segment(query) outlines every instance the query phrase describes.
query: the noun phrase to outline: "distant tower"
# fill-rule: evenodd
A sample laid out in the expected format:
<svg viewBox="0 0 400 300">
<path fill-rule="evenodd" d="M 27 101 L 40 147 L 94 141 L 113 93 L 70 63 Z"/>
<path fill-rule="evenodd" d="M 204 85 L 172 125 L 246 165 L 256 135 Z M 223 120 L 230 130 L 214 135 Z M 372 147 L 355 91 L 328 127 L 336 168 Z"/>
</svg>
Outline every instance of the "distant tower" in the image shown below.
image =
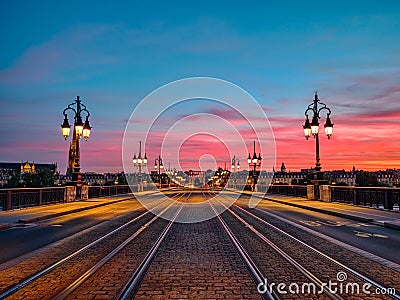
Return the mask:
<svg viewBox="0 0 400 300">
<path fill-rule="evenodd" d="M 284 163 L 282 163 L 281 167 L 281 171 L 282 173 L 286 173 L 286 168 Z"/>
</svg>

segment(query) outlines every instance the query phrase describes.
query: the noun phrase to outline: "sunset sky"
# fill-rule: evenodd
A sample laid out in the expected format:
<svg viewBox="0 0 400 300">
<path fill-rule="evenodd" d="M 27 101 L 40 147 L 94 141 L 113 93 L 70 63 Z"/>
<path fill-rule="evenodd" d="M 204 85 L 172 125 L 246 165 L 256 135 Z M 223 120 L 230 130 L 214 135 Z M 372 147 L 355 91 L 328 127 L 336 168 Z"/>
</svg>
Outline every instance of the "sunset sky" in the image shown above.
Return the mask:
<svg viewBox="0 0 400 300">
<path fill-rule="evenodd" d="M 122 171 L 122 141 L 127 123 L 137 104 L 148 94 L 167 83 L 189 77 L 210 77 L 223 79 L 244 89 L 259 103 L 269 120 L 276 143 L 276 167 L 284 162 L 288 170 L 294 171 L 315 166 L 315 143 L 312 138 L 306 141 L 303 134 L 304 112 L 317 90 L 321 100 L 331 108 L 334 133 L 331 139 L 321 136 L 321 161 L 323 170 L 344 169 L 349 170 L 354 166 L 359 169 L 374 170 L 400 167 L 400 1 L 394 1 L 256 1 L 251 4 L 240 1 L 185 1 L 177 2 L 115 1 L 105 4 L 101 1 L 4 1 L 0 2 L 1 38 L 0 73 L 0 162 L 34 161 L 41 163 L 57 162 L 62 173 L 66 171 L 69 141 L 63 139 L 60 128 L 63 109 L 79 95 L 91 112 L 92 135 L 87 142 L 81 141 L 81 171 L 110 172 Z M 183 169 L 222 165 L 235 153 L 244 167 L 247 153 L 238 148 L 227 150 L 223 142 L 231 136 L 227 133 L 221 140 L 203 134 L 183 136 L 179 159 Z M 164 112 L 151 134 L 162 139 L 168 126 L 191 114 L 207 113 L 221 117 L 237 127 L 251 152 L 254 135 L 243 127 L 240 116 L 226 107 L 216 105 L 194 104 L 189 101 Z M 218 126 L 217 122 L 198 119 L 194 122 L 206 132 Z M 149 140 L 145 147 L 152 165 L 159 149 Z M 132 155 L 138 152 L 138 142 L 132 145 Z M 325 114 L 320 123 L 325 124 Z M 147 121 L 144 114 L 141 121 Z"/>
</svg>

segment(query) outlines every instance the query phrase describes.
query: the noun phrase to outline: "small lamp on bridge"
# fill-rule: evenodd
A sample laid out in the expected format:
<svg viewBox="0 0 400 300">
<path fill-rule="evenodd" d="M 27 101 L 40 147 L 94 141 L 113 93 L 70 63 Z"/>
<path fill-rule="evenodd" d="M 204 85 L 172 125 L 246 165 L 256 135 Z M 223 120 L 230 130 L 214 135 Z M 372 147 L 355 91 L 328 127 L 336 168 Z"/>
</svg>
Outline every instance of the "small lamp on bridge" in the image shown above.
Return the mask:
<svg viewBox="0 0 400 300">
<path fill-rule="evenodd" d="M 67 140 L 69 136 L 70 132 L 70 126 L 67 115 L 65 114 L 63 115 L 65 116 L 63 124 L 61 125 L 62 129 L 62 135 L 64 136 L 65 140 Z"/>
<path fill-rule="evenodd" d="M 333 132 L 333 124 L 330 119 L 329 114 L 327 116 L 326 122 L 324 126 L 326 135 L 327 135 L 327 136 L 329 140 Z"/>
<path fill-rule="evenodd" d="M 163 169 L 164 167 L 162 161 L 162 159 L 160 158 L 158 159 L 157 160 L 156 158 L 154 167 L 157 171 L 158 167 L 159 169 Z M 157 163 L 158 161 L 158 165 Z"/>
<path fill-rule="evenodd" d="M 81 137 L 82 136 L 84 124 L 83 125 L 82 119 L 80 115 L 78 115 L 76 119 L 75 126 L 75 128 L 77 136 Z"/>
<path fill-rule="evenodd" d="M 84 137 L 85 141 L 87 141 L 90 135 L 91 131 L 91 127 L 89 123 L 88 117 L 87 116 L 83 127 L 83 139 Z"/>
<path fill-rule="evenodd" d="M 146 166 L 147 162 L 147 156 L 146 152 L 144 156 L 142 159 L 141 150 L 141 140 L 139 143 L 139 153 L 137 157 L 134 153 L 133 162 L 134 167 L 138 167 L 139 174 L 138 191 L 139 192 L 143 191 L 142 169 L 142 166 Z"/>
<path fill-rule="evenodd" d="M 309 121 L 308 115 L 307 114 L 305 124 L 303 126 L 305 136 L 307 140 L 308 140 L 308 139 L 311 135 L 311 125 Z"/>
<path fill-rule="evenodd" d="M 232 167 L 233 171 L 236 167 L 236 169 L 240 169 L 240 165 L 239 160 L 234 158 L 232 161 L 231 169 Z M 237 160 L 237 164 L 235 166 L 235 164 Z"/>
<path fill-rule="evenodd" d="M 262 159 L 260 152 L 257 158 L 256 149 L 256 143 L 255 141 L 253 142 L 254 148 L 253 156 L 251 158 L 250 152 L 247 159 L 249 165 L 250 171 L 251 169 L 253 179 L 253 183 L 252 190 L 255 191 L 255 189 L 257 182 L 258 176 L 257 172 L 257 168 L 261 167 L 261 163 Z"/>
</svg>

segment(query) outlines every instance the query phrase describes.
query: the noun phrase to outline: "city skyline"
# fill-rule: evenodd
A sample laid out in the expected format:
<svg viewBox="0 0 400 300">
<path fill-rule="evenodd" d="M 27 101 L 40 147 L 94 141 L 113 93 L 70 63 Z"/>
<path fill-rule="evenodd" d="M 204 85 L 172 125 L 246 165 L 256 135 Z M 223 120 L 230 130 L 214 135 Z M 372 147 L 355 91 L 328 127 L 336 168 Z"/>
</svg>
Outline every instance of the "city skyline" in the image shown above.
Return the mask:
<svg viewBox="0 0 400 300">
<path fill-rule="evenodd" d="M 394 1 L 356 1 L 322 5 L 317 1 L 254 4 L 250 6 L 205 2 L 198 6 L 157 4 L 157 10 L 142 3 L 121 2 L 118 6 L 113 4 L 97 5 L 93 3 L 39 1 L 42 5 L 26 1 L 22 5 L 9 1 L 2 1 L 2 25 L 0 29 L 6 46 L 0 59 L 0 132 L 1 136 L 0 161 L 14 161 L 57 162 L 61 173 L 66 171 L 69 141 L 65 142 L 61 134 L 62 110 L 80 94 L 91 113 L 92 134 L 87 142 L 81 141 L 81 172 L 122 172 L 122 141 L 126 125 L 133 110 L 144 97 L 164 84 L 187 77 L 206 76 L 230 81 L 250 93 L 261 106 L 269 119 L 276 142 L 276 169 L 284 162 L 288 170 L 294 171 L 313 167 L 315 163 L 315 143 L 312 137 L 307 142 L 303 134 L 304 112 L 317 90 L 321 100 L 331 108 L 334 131 L 329 141 L 324 134 L 320 136 L 322 170 L 358 168 L 372 171 L 399 167 L 400 144 L 397 137 L 400 123 L 400 62 L 396 56 L 399 52 L 400 4 Z M 247 168 L 246 157 L 252 150 L 253 135 L 247 131 L 243 134 L 248 152 L 233 149 L 229 154 L 219 140 L 206 138 L 200 135 L 185 138 L 180 157 L 184 169 L 227 165 L 233 156 L 239 157 L 243 169 Z M 173 124 L 188 114 L 207 113 L 222 117 L 239 129 L 242 124 L 240 118 L 225 107 L 184 104 L 164 114 L 164 118 Z M 151 170 L 160 151 L 150 142 L 145 144 Z M 160 122 L 154 133 L 155 139 L 161 138 L 167 122 Z M 206 130 L 216 126 L 213 122 L 202 122 Z M 139 151 L 138 142 L 132 145 L 132 156 Z M 326 120 L 323 114 L 320 130 Z"/>
</svg>

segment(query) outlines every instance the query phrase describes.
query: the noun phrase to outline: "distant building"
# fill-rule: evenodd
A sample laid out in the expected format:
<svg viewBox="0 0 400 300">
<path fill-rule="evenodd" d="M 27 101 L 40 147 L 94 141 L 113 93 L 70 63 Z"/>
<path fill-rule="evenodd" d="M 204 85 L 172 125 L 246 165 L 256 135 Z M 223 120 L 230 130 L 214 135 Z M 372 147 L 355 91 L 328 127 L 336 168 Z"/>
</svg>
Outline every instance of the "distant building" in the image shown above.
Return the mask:
<svg viewBox="0 0 400 300">
<path fill-rule="evenodd" d="M 339 184 L 345 184 L 349 186 L 355 186 L 356 182 L 356 179 L 358 171 L 356 171 L 354 167 L 351 171 L 339 170 L 328 171 L 324 172 L 325 176 L 328 176 L 330 180 L 330 183 L 334 185 Z"/>
<path fill-rule="evenodd" d="M 274 173 L 273 172 L 261 171 L 259 175 L 257 184 L 261 184 L 262 185 L 272 183 L 271 180 L 271 179 L 274 175 Z"/>
<path fill-rule="evenodd" d="M 288 172 L 284 171 L 286 172 L 275 172 L 274 175 L 272 182 L 272 184 L 291 184 L 294 179 L 295 179 L 298 181 L 305 178 L 307 174 L 308 173 L 298 172 Z"/>
<path fill-rule="evenodd" d="M 68 182 L 71 182 L 72 178 L 72 174 L 64 174 L 56 173 L 54 176 L 54 184 L 57 185 L 64 185 Z"/>
<path fill-rule="evenodd" d="M 117 181 L 118 179 L 118 174 L 120 173 L 104 173 L 104 174 L 92 172 L 87 172 L 83 174 L 83 176 L 82 180 L 90 185 L 104 185 L 104 184 L 112 182 L 113 183 Z"/>
<path fill-rule="evenodd" d="M 37 174 L 41 170 L 46 168 L 49 169 L 55 173 L 57 172 L 57 163 L 45 164 L 38 163 L 25 161 L 26 162 L 18 162 L 20 163 L 12 162 L 0 162 L 0 185 L 2 186 L 6 185 L 13 175 L 19 175 L 29 173 Z"/>
<path fill-rule="evenodd" d="M 374 174 L 377 178 L 378 182 L 386 184 L 389 186 L 398 186 L 400 177 L 399 178 L 400 172 L 400 170 L 394 169 L 388 169 L 386 170 L 379 171 L 373 172 L 370 173 Z"/>
<path fill-rule="evenodd" d="M 10 162 L 0 162 L 0 171 L 5 170 L 13 171 L 14 172 L 18 174 L 23 173 L 37 173 L 38 171 L 46 168 L 52 170 L 52 171 L 57 172 L 57 163 L 45 164 L 39 164 L 34 162 L 30 163 L 27 161 L 18 163 Z"/>
</svg>

